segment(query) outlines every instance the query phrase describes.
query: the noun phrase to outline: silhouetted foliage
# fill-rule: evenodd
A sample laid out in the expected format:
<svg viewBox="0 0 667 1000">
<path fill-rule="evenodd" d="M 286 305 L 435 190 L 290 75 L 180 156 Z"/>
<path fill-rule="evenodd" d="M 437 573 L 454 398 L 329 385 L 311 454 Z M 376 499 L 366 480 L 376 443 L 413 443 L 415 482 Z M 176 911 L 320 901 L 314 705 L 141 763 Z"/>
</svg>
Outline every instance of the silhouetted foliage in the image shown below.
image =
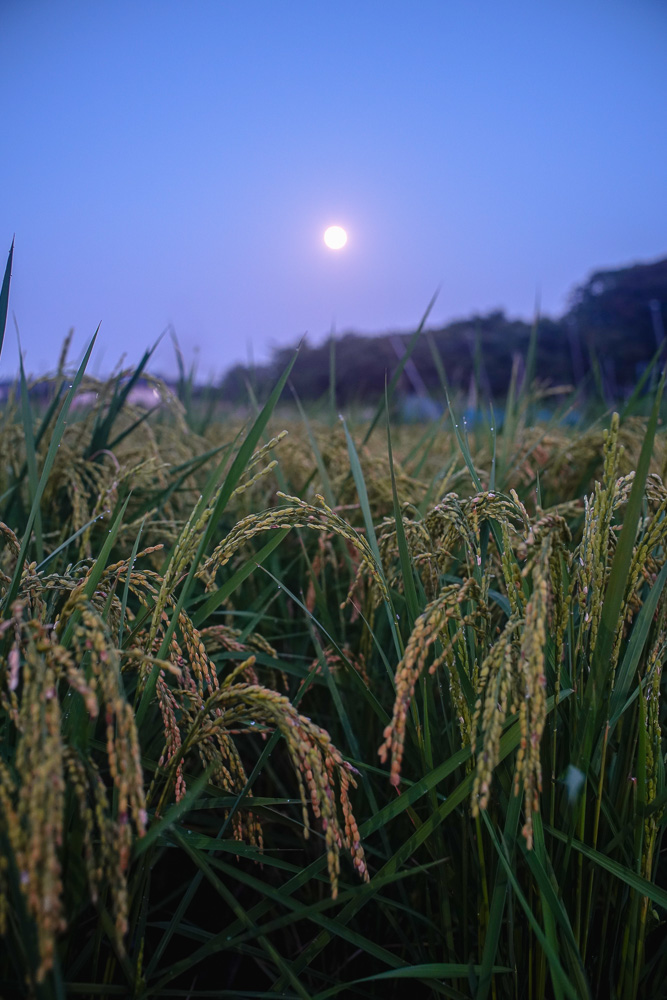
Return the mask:
<svg viewBox="0 0 667 1000">
<path fill-rule="evenodd" d="M 572 297 L 572 305 L 566 319 L 579 334 L 589 353 L 594 352 L 601 361 L 603 372 L 621 390 L 633 384 L 638 375 L 664 339 L 664 326 L 667 313 L 667 258 L 655 263 L 593 273 L 585 284 L 576 289 Z"/>
<path fill-rule="evenodd" d="M 597 364 L 606 392 L 611 396 L 624 395 L 632 387 L 662 341 L 667 310 L 667 260 L 594 273 L 572 293 L 570 309 L 560 318 L 539 317 L 535 377 L 554 385 L 578 385 L 591 376 L 592 366 Z M 507 391 L 515 363 L 520 374 L 527 354 L 532 326 L 523 320 L 509 319 L 502 310 L 453 322 L 430 331 L 452 387 L 465 391 L 474 386 L 486 397 L 501 398 Z M 342 404 L 358 401 L 371 402 L 379 397 L 407 347 L 411 333 L 393 333 L 366 337 L 348 331 L 335 342 L 336 399 Z M 304 343 L 290 380 L 296 392 L 303 400 L 316 400 L 328 394 L 330 379 L 330 342 L 315 346 Z M 238 364 L 222 379 L 224 398 L 234 403 L 246 398 L 248 382 L 260 397 L 267 394 L 292 355 L 295 347 L 276 349 L 270 363 L 250 370 Z M 440 393 L 440 382 L 427 337 L 421 337 L 400 380 L 403 393 Z"/>
</svg>

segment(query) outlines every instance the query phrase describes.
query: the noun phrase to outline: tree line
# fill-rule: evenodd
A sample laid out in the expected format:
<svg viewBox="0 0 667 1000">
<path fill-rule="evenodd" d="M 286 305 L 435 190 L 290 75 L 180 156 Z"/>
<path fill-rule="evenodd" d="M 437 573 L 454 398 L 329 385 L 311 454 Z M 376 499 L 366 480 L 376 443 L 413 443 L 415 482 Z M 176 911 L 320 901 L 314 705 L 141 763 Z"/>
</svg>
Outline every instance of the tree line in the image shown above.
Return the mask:
<svg viewBox="0 0 667 1000">
<path fill-rule="evenodd" d="M 663 343 L 667 312 L 667 258 L 652 263 L 595 272 L 571 294 L 568 310 L 559 318 L 537 317 L 534 377 L 554 385 L 578 386 L 588 380 L 612 399 L 628 393 Z M 436 351 L 451 387 L 465 391 L 474 383 L 487 397 L 500 398 L 506 394 L 514 367 L 519 369 L 525 364 L 534 324 L 509 317 L 499 310 L 428 330 L 419 337 L 401 377 L 400 389 L 406 394 L 427 395 L 440 390 L 441 381 L 434 355 Z M 316 400 L 328 394 L 333 372 L 337 402 L 344 404 L 377 399 L 406 351 L 412 334 L 403 332 L 371 336 L 349 333 L 316 347 L 303 343 L 290 380 L 301 400 Z M 252 367 L 237 364 L 222 378 L 221 393 L 226 402 L 246 401 L 249 387 L 260 397 L 268 394 L 295 351 L 292 347 L 275 350 L 269 364 Z"/>
</svg>

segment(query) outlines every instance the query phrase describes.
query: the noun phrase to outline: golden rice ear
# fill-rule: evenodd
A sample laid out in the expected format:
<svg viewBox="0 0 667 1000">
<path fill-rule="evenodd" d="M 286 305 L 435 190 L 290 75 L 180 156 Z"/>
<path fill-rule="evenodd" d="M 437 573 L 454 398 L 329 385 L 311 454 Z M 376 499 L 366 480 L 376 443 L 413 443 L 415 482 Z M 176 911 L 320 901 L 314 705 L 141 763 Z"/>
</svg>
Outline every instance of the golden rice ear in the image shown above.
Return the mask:
<svg viewBox="0 0 667 1000">
<path fill-rule="evenodd" d="M 450 690 L 457 712 L 462 741 L 467 746 L 472 740 L 472 719 L 453 660 L 454 647 L 466 662 L 465 629 L 488 617 L 488 610 L 482 597 L 478 583 L 469 577 L 462 586 L 452 585 L 445 587 L 437 598 L 429 604 L 417 620 L 408 640 L 404 655 L 398 665 L 395 677 L 396 692 L 392 720 L 384 731 L 384 740 L 377 752 L 383 764 L 391 755 L 391 783 L 397 786 L 400 782 L 408 710 L 412 701 L 417 683 L 438 643 L 443 649 L 432 661 L 429 669 L 432 674 L 444 663 L 448 666 Z M 474 604 L 474 611 L 464 616 L 460 607 L 468 599 Z M 454 635 L 450 634 L 450 622 L 454 628 Z"/>
<path fill-rule="evenodd" d="M 523 794 L 525 815 L 524 836 L 532 846 L 532 814 L 538 809 L 542 780 L 540 748 L 546 717 L 546 674 L 545 657 L 547 617 L 551 615 L 559 664 L 570 601 L 562 591 L 562 558 L 566 558 L 571 535 L 564 519 L 558 512 L 537 510 L 533 519 L 514 491 L 509 498 L 490 490 L 464 500 L 450 494 L 425 517 L 432 535 L 443 531 L 449 547 L 464 546 L 468 554 L 469 574 L 461 586 L 444 587 L 416 621 L 396 673 L 394 713 L 378 752 L 382 763 L 391 755 L 390 782 L 398 786 L 400 780 L 408 712 L 418 680 L 430 660 L 429 671 L 433 673 L 444 663 L 448 668 L 451 699 L 458 718 L 462 746 L 472 746 L 481 727 L 481 749 L 477 757 L 471 804 L 474 817 L 488 805 L 492 776 L 499 758 L 500 737 L 510 709 L 519 713 L 520 737 L 514 776 L 515 794 Z M 464 630 L 484 627 L 492 618 L 484 600 L 489 586 L 489 567 L 495 565 L 506 582 L 511 613 L 500 635 L 493 637 L 488 654 L 480 666 L 470 661 Z M 486 563 L 482 567 L 480 523 L 488 517 L 500 523 L 501 554 L 486 550 Z M 471 707 L 462 687 L 459 670 L 466 670 L 476 700 Z M 524 596 L 523 579 L 530 579 L 529 597 Z M 464 616 L 460 608 L 464 604 L 475 609 Z M 560 669 L 558 665 L 556 689 L 560 691 Z"/>
<path fill-rule="evenodd" d="M 147 820 L 137 733 L 132 710 L 120 691 L 117 655 L 100 618 L 83 602 L 80 595 L 69 603 L 69 611 L 81 614 L 72 636 L 71 650 L 62 647 L 54 630 L 34 619 L 24 620 L 21 602 L 16 602 L 14 616 L 16 675 L 5 673 L 7 687 L 1 698 L 13 726 L 16 750 L 11 771 L 4 763 L 0 768 L 0 794 L 3 831 L 8 838 L 26 906 L 36 926 L 40 963 L 35 976 L 41 982 L 53 964 L 56 938 L 64 929 L 61 847 L 64 843 L 66 791 L 70 786 L 82 821 L 83 858 L 93 899 L 103 879 L 109 886 L 119 942 L 127 926 L 127 873 L 133 833 L 142 836 Z M 106 718 L 106 762 L 115 788 L 117 811 L 113 814 L 94 762 L 84 761 L 67 739 L 71 729 L 62 713 L 58 687 L 63 685 L 81 696 L 85 708 L 84 725 L 101 714 Z M 77 665 L 86 662 L 89 676 Z"/>
<path fill-rule="evenodd" d="M 226 791 L 236 793 L 246 788 L 247 778 L 234 742 L 235 735 L 278 730 L 284 739 L 294 770 L 302 806 L 304 836 L 308 838 L 310 827 L 309 811 L 318 820 L 324 833 L 332 895 L 337 895 L 340 850 L 347 848 L 360 875 L 368 880 L 363 850 L 349 797 L 350 786 L 357 787 L 350 766 L 346 763 L 326 732 L 296 710 L 287 698 L 268 688 L 239 681 L 245 671 L 254 661 L 252 657 L 235 670 L 237 680 L 218 687 L 204 700 L 196 686 L 181 691 L 170 691 L 161 677 L 156 688 L 165 726 L 166 744 L 159 766 L 166 779 L 157 797 L 158 781 L 154 780 L 149 793 L 149 801 L 156 801 L 156 813 L 161 814 L 172 794 L 179 798 L 184 791 L 182 764 L 195 753 L 211 771 L 211 781 Z M 252 842 L 261 843 L 261 830 L 251 812 L 243 822 L 237 815 L 235 833 L 239 838 L 248 837 Z M 339 818 L 337 797 L 343 817 L 342 826 Z"/>
<path fill-rule="evenodd" d="M 343 539 L 356 550 L 381 593 L 388 598 L 385 585 L 378 570 L 372 550 L 366 539 L 328 506 L 322 496 L 317 495 L 318 506 L 316 506 L 278 491 L 277 496 L 289 501 L 289 505 L 279 507 L 257 514 L 252 514 L 240 520 L 220 543 L 198 571 L 197 575 L 215 573 L 217 569 L 227 564 L 236 552 L 256 535 L 268 531 L 287 528 L 304 528 L 322 533 L 332 532 Z"/>
<path fill-rule="evenodd" d="M 251 655 L 221 686 L 203 638 L 183 611 L 178 618 L 178 637 L 172 640 L 169 659 L 162 664 L 143 651 L 151 633 L 135 632 L 135 646 L 120 653 L 111 638 L 117 627 L 111 583 L 127 573 L 128 588 L 145 602 L 147 593 L 156 598 L 158 577 L 151 571 L 140 571 L 125 560 L 107 567 L 91 600 L 84 596 L 88 570 L 78 577 L 38 577 L 29 566 L 24 582 L 31 597 L 17 601 L 7 627 L 16 634 L 3 672 L 2 704 L 17 732 L 15 775 L 3 763 L 0 768 L 2 823 L 21 875 L 21 888 L 37 930 L 40 960 L 37 976 L 41 981 L 52 966 L 57 936 L 64 930 L 63 889 L 59 846 L 63 841 L 65 789 L 71 787 L 82 828 L 82 858 L 93 900 L 104 883 L 111 891 L 117 945 L 121 949 L 128 918 L 127 876 L 133 835 L 142 836 L 148 820 L 135 716 L 121 689 L 121 670 L 136 669 L 140 675 L 157 663 L 162 668 L 155 691 L 165 730 L 165 748 L 148 796 L 159 813 L 170 799 L 181 799 L 185 791 L 185 761 L 194 754 L 211 772 L 211 780 L 225 790 L 240 792 L 248 781 L 233 737 L 238 733 L 278 729 L 284 737 L 295 773 L 303 810 L 305 836 L 309 828 L 309 812 L 320 822 L 325 839 L 332 895 L 337 893 L 341 849 L 349 849 L 356 871 L 367 880 L 368 874 L 349 794 L 355 783 L 351 770 L 325 732 L 295 710 L 288 699 L 257 684 L 242 683 L 255 660 Z M 88 766 L 69 744 L 56 691 L 60 681 L 82 697 L 89 719 L 103 716 L 106 730 L 106 764 L 114 789 L 114 812 L 94 762 Z M 44 610 L 40 589 L 58 587 L 64 594 L 57 630 L 25 617 L 26 605 Z M 261 828 L 251 808 L 236 813 L 231 824 L 234 835 L 262 848 Z M 60 644 L 59 636 L 72 634 L 69 650 Z M 161 615 L 156 640 L 166 626 Z M 101 617 L 101 606 L 110 617 L 109 623 Z M 0 923 L 6 920 L 6 910 L 0 909 Z M 168 682 L 169 676 L 179 679 L 176 687 Z M 156 551 L 151 545 L 142 555 Z"/>
</svg>

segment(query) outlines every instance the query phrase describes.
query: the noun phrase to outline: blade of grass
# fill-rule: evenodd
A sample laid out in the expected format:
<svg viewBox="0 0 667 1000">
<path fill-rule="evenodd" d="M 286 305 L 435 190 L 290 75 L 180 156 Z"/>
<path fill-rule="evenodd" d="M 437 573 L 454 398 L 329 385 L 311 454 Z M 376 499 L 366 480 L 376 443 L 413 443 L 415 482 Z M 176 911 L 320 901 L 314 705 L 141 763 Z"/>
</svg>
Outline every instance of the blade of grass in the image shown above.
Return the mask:
<svg viewBox="0 0 667 1000">
<path fill-rule="evenodd" d="M 173 803 L 161 818 L 151 823 L 144 836 L 134 842 L 132 856 L 136 860 L 142 856 L 159 838 L 172 829 L 175 825 L 185 814 L 191 810 L 204 791 L 210 779 L 213 767 L 211 766 L 193 782 L 189 786 L 184 796 L 177 802 Z"/>
<path fill-rule="evenodd" d="M 308 617 L 309 626 L 311 622 L 328 640 L 337 654 L 348 665 L 350 676 L 357 688 L 370 705 L 384 726 L 388 723 L 389 717 L 373 693 L 363 681 L 354 667 L 350 664 L 344 652 L 327 629 L 312 614 L 301 600 L 264 567 L 262 567 L 264 572 L 280 586 L 286 594 L 304 613 Z M 302 688 L 293 703 L 296 705 L 306 692 Z M 351 745 L 354 749 L 356 745 L 356 738 L 350 733 L 352 738 Z M 310 671 L 309 677 L 314 676 L 314 669 Z M 318 654 L 320 651 L 319 646 L 317 646 Z"/>
<path fill-rule="evenodd" d="M 568 955 L 574 980 L 577 985 L 578 995 L 583 998 L 590 998 L 590 988 L 585 975 L 583 961 L 576 942 L 568 914 L 558 893 L 558 889 L 553 876 L 548 874 L 549 863 L 544 836 L 541 814 L 537 812 L 533 819 L 534 845 L 533 850 L 528 850 L 525 841 L 520 844 L 524 858 L 534 877 L 540 893 L 545 932 L 552 942 L 557 948 L 556 921 L 561 928 L 564 936 L 564 944 L 561 951 Z"/>
<path fill-rule="evenodd" d="M 644 601 L 633 627 L 623 660 L 616 676 L 614 687 L 611 694 L 609 709 L 609 717 L 610 731 L 614 727 L 620 716 L 631 689 L 638 664 L 650 630 L 657 605 L 667 580 L 667 563 L 665 563 Z"/>
<path fill-rule="evenodd" d="M 322 484 L 323 491 L 325 499 L 328 505 L 333 508 L 337 505 L 331 485 L 330 479 L 319 448 L 316 441 L 308 418 L 294 387 L 291 387 L 292 392 L 296 406 L 302 421 L 305 427 L 311 449 L 313 453 Z"/>
<path fill-rule="evenodd" d="M 504 846 L 500 843 L 488 814 L 485 810 L 481 814 L 494 848 L 511 884 L 516 897 L 525 913 L 536 937 L 545 953 L 549 962 L 553 986 L 556 997 L 566 995 L 572 1000 L 581 1000 L 575 988 L 568 978 L 561 964 L 553 942 L 546 936 L 522 890 L 506 856 Z"/>
<path fill-rule="evenodd" d="M 469 774 L 458 786 L 445 802 L 441 804 L 437 811 L 431 813 L 417 830 L 409 837 L 371 880 L 369 888 L 373 886 L 374 878 L 397 872 L 400 868 L 434 832 L 448 816 L 467 799 L 472 788 L 473 775 Z M 302 972 L 331 940 L 331 933 L 323 930 L 304 951 L 295 964 L 295 970 L 297 974 Z M 338 914 L 337 928 L 349 922 L 367 901 L 366 896 L 361 896 L 351 902 Z M 281 979 L 274 983 L 274 989 L 280 989 L 283 984 Z M 359 832 L 365 836 L 363 827 Z"/>
<path fill-rule="evenodd" d="M 242 565 L 220 588 L 210 595 L 203 605 L 192 616 L 193 624 L 198 628 L 203 625 L 210 615 L 258 568 L 278 546 L 292 529 L 288 527 L 280 529 L 273 534 L 269 542 Z"/>
<path fill-rule="evenodd" d="M 361 952 L 374 957 L 392 967 L 401 967 L 410 971 L 404 959 L 398 958 L 385 948 L 358 932 L 339 924 L 337 920 L 326 916 L 321 912 L 321 908 L 305 907 L 300 901 L 285 897 L 280 890 L 266 885 L 266 883 L 245 872 L 239 870 L 226 863 L 216 859 L 214 863 L 216 868 L 225 873 L 229 878 L 233 877 L 282 906 L 290 909 L 297 920 L 308 919 L 337 937 L 348 942 Z M 265 931 L 263 927 L 253 928 L 253 934 L 260 935 Z M 391 884 L 388 878 L 385 883 Z"/>
<path fill-rule="evenodd" d="M 469 964 L 441 963 L 432 962 L 391 970 L 353 981 L 353 983 L 357 983 L 391 979 L 407 979 L 427 977 L 431 978 L 467 978 L 471 967 Z M 500 974 L 512 973 L 514 970 L 508 967 L 494 966 L 492 972 Z M 322 1000 L 324 996 L 334 995 L 327 990 L 327 994 L 317 994 L 317 1000 Z M 482 967 L 478 965 L 473 965 L 472 969 L 477 975 Z"/>
<path fill-rule="evenodd" d="M 119 620 L 118 637 L 118 647 L 121 648 L 122 643 L 126 612 L 129 595 L 131 578 L 139 547 L 140 540 L 145 526 L 145 521 L 142 521 L 136 536 L 128 564 L 128 568 L 123 591 Z"/>
<path fill-rule="evenodd" d="M 397 871 L 433 833 L 453 811 L 463 804 L 471 793 L 474 775 L 471 771 L 436 810 L 431 812 L 421 825 L 379 870 L 363 890 L 371 891 L 375 878 L 387 875 Z M 409 804 L 436 784 L 472 755 L 472 748 L 468 745 L 397 799 L 390 802 L 360 827 L 360 834 L 363 839 L 407 809 Z M 307 967 L 330 941 L 330 936 L 323 930 L 306 949 L 296 964 L 297 974 Z M 519 722 L 513 722 L 501 737 L 499 748 L 498 763 L 502 762 L 518 745 L 521 739 Z M 366 901 L 366 892 L 349 904 L 338 914 L 338 923 L 347 922 L 359 911 Z M 554 710 L 554 700 L 553 696 L 547 700 L 547 714 Z M 572 695 L 572 690 L 561 692 L 561 701 Z M 281 980 L 273 984 L 275 989 L 281 988 Z M 481 746 L 476 750 L 481 753 Z M 483 813 L 488 823 L 488 817 Z"/>
<path fill-rule="evenodd" d="M 13 238 L 11 245 L 5 270 L 1 289 L 0 290 L 0 354 L 1 354 L 4 338 L 8 311 L 9 295 L 13 257 L 14 247 L 15 242 Z"/>
<path fill-rule="evenodd" d="M 335 426 L 335 422 L 337 410 L 336 403 L 336 345 L 334 329 L 332 328 L 329 340 L 329 420 L 331 429 Z"/>
<path fill-rule="evenodd" d="M 106 567 L 126 510 L 130 499 L 129 494 L 124 501 L 117 504 L 117 509 L 103 546 L 90 571 L 83 589 L 83 593 L 88 599 L 92 597 Z M 60 641 L 65 648 L 69 646 L 73 633 L 80 616 L 80 612 L 75 612 L 68 620 Z"/>
<path fill-rule="evenodd" d="M 487 1000 L 492 984 L 493 964 L 497 953 L 501 931 L 504 925 L 503 917 L 508 899 L 509 879 L 504 866 L 498 865 L 489 910 L 489 915 L 482 953 L 482 962 L 479 973 L 479 980 L 475 1000 Z M 521 807 L 521 796 L 511 795 L 506 809 L 505 828 L 503 838 L 504 845 L 510 865 L 513 865 L 517 833 Z"/>
<path fill-rule="evenodd" d="M 623 526 L 617 543 L 603 604 L 598 636 L 592 660 L 590 673 L 585 690 L 578 750 L 575 760 L 580 770 L 586 772 L 586 762 L 590 759 L 596 734 L 601 733 L 600 718 L 604 703 L 604 693 L 608 676 L 614 640 L 618 624 L 643 503 L 645 485 L 649 469 L 665 380 L 663 372 L 658 388 L 642 446 L 623 522 Z"/>
<path fill-rule="evenodd" d="M 28 473 L 29 496 L 31 508 L 35 502 L 38 486 L 38 479 L 36 455 L 33 428 L 33 417 L 21 348 L 19 343 L 21 408 L 26 454 L 26 462 Z M 34 523 L 35 535 L 35 552 L 38 563 L 44 559 L 41 506 L 37 503 Z"/>
<path fill-rule="evenodd" d="M 353 440 L 349 432 L 345 419 L 341 417 L 346 439 L 351 469 L 359 500 L 366 530 L 367 538 L 375 560 L 377 573 L 384 584 L 387 595 L 388 590 L 375 530 L 362 468 Z M 402 644 L 400 634 L 397 629 L 395 613 L 389 598 L 385 597 L 383 601 L 396 651 L 397 656 L 400 660 L 402 654 Z"/>
<path fill-rule="evenodd" d="M 409 627 L 411 632 L 420 613 L 420 609 L 414 579 L 412 562 L 407 543 L 397 489 L 393 458 L 389 417 L 389 402 L 385 385 L 387 443 L 392 491 L 392 495 L 398 547 L 409 619 Z"/>
<path fill-rule="evenodd" d="M 491 467 L 490 471 L 489 488 L 492 491 L 496 489 L 496 480 L 497 436 L 497 420 L 491 403 L 489 403 L 490 422 L 489 427 L 491 437 L 492 449 Z"/>
<path fill-rule="evenodd" d="M 211 458 L 223 452 L 224 453 L 218 463 L 216 472 L 221 471 L 234 444 L 225 443 L 204 453 L 189 461 L 171 469 L 170 474 L 176 477 L 167 487 L 147 499 L 137 512 L 137 516 L 141 516 L 155 510 L 161 510 L 173 494 L 179 491 L 188 478 L 201 468 Z"/>
<path fill-rule="evenodd" d="M 531 328 L 523 378 L 519 391 L 519 403 L 522 403 L 529 394 L 531 390 L 535 374 L 537 348 L 540 314 L 539 297 L 536 301 L 534 319 Z"/>
<path fill-rule="evenodd" d="M 508 480 L 508 472 L 510 453 L 515 437 L 516 426 L 518 422 L 517 386 L 518 374 L 518 358 L 514 356 L 512 365 L 509 389 L 505 403 L 505 408 L 502 426 L 502 446 L 500 458 L 500 484 L 503 488 Z"/>
<path fill-rule="evenodd" d="M 48 406 L 35 436 L 35 451 L 39 448 L 42 438 L 48 429 L 55 414 L 62 395 L 65 384 L 64 379 L 58 385 Z M 11 497 L 5 516 L 6 519 L 10 517 L 10 513 L 12 509 L 12 504 L 19 486 L 26 474 L 27 470 L 27 462 L 24 462 L 13 485 L 0 496 L 0 503 Z"/>
<path fill-rule="evenodd" d="M 98 331 L 96 331 L 85 353 L 81 363 L 67 394 L 56 422 L 39 481 L 25 528 L 20 550 L 11 583 L 2 605 L 5 613 L 10 609 L 18 593 L 22 573 L 26 558 L 33 526 L 45 487 L 48 481 L 58 449 L 67 425 L 66 420 L 72 402 L 80 384 L 96 340 Z"/>
<path fill-rule="evenodd" d="M 130 394 L 141 377 L 147 364 L 163 337 L 164 333 L 156 340 L 154 345 L 145 351 L 137 366 L 133 370 L 129 378 L 122 386 L 116 381 L 112 398 L 106 410 L 98 410 L 90 442 L 84 453 L 84 458 L 89 458 L 106 449 L 110 449 L 109 438 L 111 430 L 118 416 L 128 400 Z"/>
<path fill-rule="evenodd" d="M 185 604 L 199 564 L 217 528 L 218 521 L 240 479 L 243 472 L 256 447 L 281 395 L 298 355 L 297 350 L 273 390 L 267 402 L 257 418 L 238 451 L 225 478 L 214 508 L 209 519 L 207 528 L 201 540 L 173 612 L 169 626 L 166 630 L 159 654 L 159 658 L 165 658 L 181 612 Z M 159 672 L 159 663 L 153 669 L 144 688 L 136 714 L 136 725 L 140 728 L 152 699 Z"/>
<path fill-rule="evenodd" d="M 108 443 L 107 449 L 111 451 L 127 437 L 135 432 L 138 428 L 143 423 L 154 413 L 160 408 L 160 404 L 157 405 L 146 411 L 131 424 Z"/>
<path fill-rule="evenodd" d="M 439 290 L 437 290 L 431 299 L 416 330 L 412 335 L 402 357 L 393 374 L 386 392 L 386 397 L 391 404 L 400 377 L 415 348 L 438 296 Z M 378 404 L 376 410 L 362 442 L 362 446 L 366 445 L 382 415 L 385 401 L 381 399 Z"/>
<path fill-rule="evenodd" d="M 442 387 L 447 403 L 456 439 L 474 485 L 478 492 L 482 492 L 482 484 L 474 464 L 467 438 L 462 435 L 459 427 L 459 423 L 450 398 L 448 384 L 445 371 L 439 354 L 432 338 L 428 337 L 434 363 L 438 372 Z M 504 545 L 500 529 L 496 520 L 490 520 L 490 529 L 500 556 L 504 551 Z M 494 435 L 493 454 L 493 466 L 495 478 L 495 437 Z"/>
<path fill-rule="evenodd" d="M 662 353 L 664 352 L 665 346 L 663 341 L 659 346 L 640 377 L 637 382 L 632 392 L 620 412 L 621 423 L 630 414 L 640 398 L 645 387 L 652 380 L 656 370 Z"/>
<path fill-rule="evenodd" d="M 235 896 L 217 876 L 202 853 L 191 848 L 186 838 L 178 829 L 174 829 L 174 834 L 182 849 L 191 859 L 220 897 L 227 904 L 237 917 L 247 928 L 254 929 L 253 920 Z M 258 933 L 258 940 L 269 959 L 289 983 L 302 1000 L 311 1000 L 311 996 L 300 982 L 293 969 L 292 964 L 282 957 L 266 936 Z M 268 887 L 264 884 L 262 889 L 266 892 Z M 237 878 L 240 873 L 236 872 Z"/>
<path fill-rule="evenodd" d="M 641 896 L 646 896 L 654 903 L 667 911 L 667 891 L 644 878 L 626 866 L 578 840 L 574 839 L 570 841 L 567 834 L 550 826 L 545 824 L 545 828 L 552 836 L 565 843 L 570 842 L 572 847 L 601 868 L 628 886 Z"/>
<path fill-rule="evenodd" d="M 73 542 L 83 534 L 94 524 L 104 518 L 105 514 L 100 514 L 88 521 L 42 560 L 36 567 L 36 572 L 39 573 L 57 556 L 67 549 Z"/>
</svg>

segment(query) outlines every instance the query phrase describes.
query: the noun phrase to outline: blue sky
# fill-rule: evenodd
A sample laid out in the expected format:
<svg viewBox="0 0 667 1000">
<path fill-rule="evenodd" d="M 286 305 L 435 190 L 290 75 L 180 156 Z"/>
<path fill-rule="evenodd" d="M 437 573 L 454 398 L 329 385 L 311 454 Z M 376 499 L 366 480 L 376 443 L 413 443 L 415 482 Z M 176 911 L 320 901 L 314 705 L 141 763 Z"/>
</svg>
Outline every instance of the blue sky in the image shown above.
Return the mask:
<svg viewBox="0 0 667 1000">
<path fill-rule="evenodd" d="M 432 316 L 435 323 L 498 307 L 528 319 L 538 290 L 544 312 L 559 313 L 571 288 L 593 269 L 667 256 L 667 48 L 667 4 L 662 0 L 544 0 L 536 2 L 465 0 L 307 0 L 179 0 L 3 0 L 0 4 L 0 73 L 3 135 L 0 159 L 0 252 L 4 255 L 17 235 L 10 309 L 16 316 L 28 369 L 40 373 L 55 366 L 63 337 L 74 326 L 76 354 L 101 323 L 92 369 L 107 372 L 126 354 L 130 364 L 172 323 L 188 361 L 196 360 L 202 380 L 219 374 L 237 361 L 267 359 L 273 346 L 293 344 L 305 333 L 316 344 L 332 329 L 377 332 L 414 327 L 437 286 L 441 289 Z M 0 364 L 0 379 L 14 375 L 17 365 L 16 337 L 11 319 Z M 327 250 L 321 236 L 331 222 L 346 226 L 350 242 L 340 253 Z M 175 371 L 174 351 L 166 338 L 153 366 L 167 375 Z"/>
</svg>

